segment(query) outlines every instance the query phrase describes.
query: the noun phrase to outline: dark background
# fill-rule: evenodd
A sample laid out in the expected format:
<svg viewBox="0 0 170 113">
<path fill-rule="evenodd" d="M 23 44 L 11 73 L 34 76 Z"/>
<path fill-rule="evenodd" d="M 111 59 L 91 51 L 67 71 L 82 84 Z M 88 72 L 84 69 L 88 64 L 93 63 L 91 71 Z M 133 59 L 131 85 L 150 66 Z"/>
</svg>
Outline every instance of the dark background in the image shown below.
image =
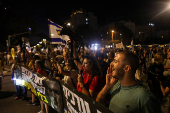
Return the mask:
<svg viewBox="0 0 170 113">
<path fill-rule="evenodd" d="M 170 3 L 170 1 L 168 0 L 128 0 L 106 1 L 54 1 L 50 0 L 43 2 L 45 1 L 33 1 L 35 2 L 28 1 L 30 2 L 22 1 L 15 1 L 1 0 L 0 3 L 0 10 L 1 14 L 0 19 L 0 23 L 1 27 L 0 32 L 0 40 L 1 38 L 0 44 L 5 45 L 8 35 L 11 35 L 19 33 L 28 31 L 29 26 L 32 30 L 31 35 L 37 35 L 41 36 L 45 35 L 44 37 L 48 36 L 48 23 L 47 19 L 50 19 L 56 23 L 60 25 L 63 25 L 70 16 L 72 12 L 82 9 L 84 11 L 89 12 L 93 12 L 96 17 L 97 15 L 98 26 L 99 28 L 112 22 L 114 22 L 124 20 L 129 20 L 133 22 L 137 25 L 147 24 L 150 22 L 154 23 L 158 30 L 159 29 L 169 29 L 170 27 L 170 7 L 167 11 L 161 12 L 166 9 Z"/>
</svg>

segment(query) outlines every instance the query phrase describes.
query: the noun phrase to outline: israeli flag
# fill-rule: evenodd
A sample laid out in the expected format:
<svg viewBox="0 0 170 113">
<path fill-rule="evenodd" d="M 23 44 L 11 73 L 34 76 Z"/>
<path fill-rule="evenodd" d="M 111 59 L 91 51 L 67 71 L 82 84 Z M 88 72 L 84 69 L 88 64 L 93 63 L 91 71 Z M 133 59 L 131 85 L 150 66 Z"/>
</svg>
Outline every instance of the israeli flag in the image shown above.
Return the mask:
<svg viewBox="0 0 170 113">
<path fill-rule="evenodd" d="M 26 49 L 28 52 L 32 52 L 31 51 L 30 43 L 28 41 L 26 44 L 25 42 Z"/>
<path fill-rule="evenodd" d="M 49 32 L 51 39 L 51 44 L 59 44 L 64 45 L 65 43 L 65 42 L 60 34 L 61 31 L 63 27 L 55 23 L 48 19 L 49 25 Z"/>
</svg>

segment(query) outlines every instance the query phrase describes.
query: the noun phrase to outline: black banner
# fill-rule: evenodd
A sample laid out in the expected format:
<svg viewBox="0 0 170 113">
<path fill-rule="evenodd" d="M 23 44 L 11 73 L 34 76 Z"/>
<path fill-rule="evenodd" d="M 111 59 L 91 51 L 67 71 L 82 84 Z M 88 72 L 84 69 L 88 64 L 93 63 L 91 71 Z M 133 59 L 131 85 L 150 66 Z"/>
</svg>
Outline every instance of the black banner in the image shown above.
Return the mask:
<svg viewBox="0 0 170 113">
<path fill-rule="evenodd" d="M 113 113 L 108 109 L 91 98 L 79 92 L 75 89 L 70 87 L 66 84 L 61 81 L 55 80 L 56 79 L 51 79 L 44 77 L 39 77 L 41 76 L 34 72 L 33 72 L 29 69 L 23 66 L 17 66 L 16 73 L 14 77 L 16 81 L 20 81 L 18 83 L 18 85 L 22 85 L 26 86 L 28 90 L 29 90 L 37 96 L 38 98 L 46 103 L 58 112 L 61 113 L 107 113 Z"/>
<path fill-rule="evenodd" d="M 14 81 L 15 79 L 18 85 L 26 86 L 26 88 L 36 95 L 38 98 L 46 103 L 58 112 L 61 113 L 63 113 L 63 108 L 62 93 L 62 89 L 60 83 L 61 82 L 54 79 L 50 79 L 45 77 L 39 77 L 41 76 L 34 72 L 33 72 L 29 69 L 23 66 L 19 66 L 18 64 L 16 71 L 16 75 L 14 77 Z"/>
<path fill-rule="evenodd" d="M 63 95 L 64 93 L 63 97 L 64 101 L 64 113 L 112 113 L 111 111 L 91 98 L 89 98 L 89 97 L 85 95 L 80 92 L 77 91 L 77 90 L 70 87 L 67 84 L 63 83 L 62 82 L 63 93 L 64 91 Z"/>
</svg>

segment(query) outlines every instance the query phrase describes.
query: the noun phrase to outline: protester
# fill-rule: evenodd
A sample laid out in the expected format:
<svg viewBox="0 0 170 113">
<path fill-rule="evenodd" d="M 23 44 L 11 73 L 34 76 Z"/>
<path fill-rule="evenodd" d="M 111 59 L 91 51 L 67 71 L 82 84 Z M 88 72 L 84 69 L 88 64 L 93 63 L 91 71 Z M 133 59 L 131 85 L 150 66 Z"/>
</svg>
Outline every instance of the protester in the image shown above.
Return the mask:
<svg viewBox="0 0 170 113">
<path fill-rule="evenodd" d="M 45 67 L 42 61 L 40 60 L 36 60 L 35 63 L 35 67 L 37 71 L 37 73 L 41 76 L 43 76 L 47 77 L 47 71 L 46 73 Z M 47 104 L 40 100 L 41 110 L 41 111 L 37 113 L 50 113 L 49 112 L 49 106 Z M 44 111 L 44 107 L 45 105 L 45 109 Z M 46 111 L 47 112 L 45 112 L 45 111 Z"/>
<path fill-rule="evenodd" d="M 105 55 L 102 53 L 96 53 L 96 57 L 100 67 L 100 69 L 102 73 L 102 78 L 104 85 L 106 80 L 107 69 L 109 66 L 109 64 L 108 63 L 104 61 Z"/>
<path fill-rule="evenodd" d="M 114 52 L 110 51 L 108 54 L 108 59 L 106 61 L 109 65 L 113 60 L 115 55 Z"/>
<path fill-rule="evenodd" d="M 25 87 L 23 86 L 17 85 L 17 83 L 18 79 L 13 79 L 17 74 L 21 74 L 20 71 L 21 70 L 19 65 L 20 63 L 20 59 L 16 57 L 15 56 L 14 62 L 11 67 L 12 72 L 11 79 L 14 80 L 14 84 L 16 92 L 16 95 L 15 100 L 22 98 L 22 100 L 26 100 L 27 98 L 27 91 Z"/>
<path fill-rule="evenodd" d="M 108 69 L 106 77 L 106 83 L 104 87 L 100 92 L 97 97 L 96 101 L 99 102 L 104 103 L 108 92 L 111 96 L 110 100 L 109 109 L 115 113 L 126 113 L 130 112 L 137 113 L 141 112 L 142 113 L 159 113 L 161 112 L 160 108 L 160 104 L 156 97 L 151 94 L 141 83 L 136 81 L 135 76 L 136 69 L 137 69 L 139 64 L 139 60 L 137 56 L 134 54 L 130 52 L 121 52 L 116 55 L 116 56 Z"/>
<path fill-rule="evenodd" d="M 63 79 L 65 83 L 73 88 L 77 89 L 76 88 L 77 83 L 78 71 L 78 70 L 73 60 L 69 58 L 67 61 L 66 63 L 65 61 L 65 64 L 68 69 L 67 71 L 64 71 L 58 63 L 58 70 L 60 74 L 64 75 L 64 79 Z"/>
<path fill-rule="evenodd" d="M 9 52 L 7 55 L 7 65 L 11 64 L 10 63 L 10 62 L 11 58 L 10 60 L 11 56 Z"/>
<path fill-rule="evenodd" d="M 166 69 L 163 73 L 164 76 L 170 77 L 170 52 L 168 52 L 167 55 L 167 59 L 165 59 L 163 65 L 164 65 L 164 69 Z"/>
<path fill-rule="evenodd" d="M 82 75 L 81 73 L 78 74 L 78 78 L 77 89 L 80 93 L 81 92 L 86 95 L 94 99 L 96 99 L 98 92 L 102 89 L 103 85 L 103 82 L 101 76 L 102 76 L 101 71 L 99 67 L 99 65 L 96 58 L 92 56 L 86 56 L 83 62 L 83 64 L 82 64 L 77 60 L 75 60 L 75 64 L 77 65 L 78 69 L 83 71 Z"/>
<path fill-rule="evenodd" d="M 155 53 L 154 59 L 154 63 L 149 66 L 148 71 L 148 75 L 147 73 L 148 77 L 148 83 L 150 90 L 153 94 L 159 98 L 159 100 L 162 100 L 163 96 L 163 94 L 162 94 L 160 86 L 158 80 L 155 78 L 157 77 L 161 80 L 163 80 L 163 75 L 164 67 L 163 65 L 164 57 L 162 53 L 157 53 L 156 55 Z"/>
<path fill-rule="evenodd" d="M 33 55 L 33 59 L 31 56 L 30 61 L 28 65 L 29 70 L 30 69 L 34 72 L 36 72 L 35 63 L 36 60 L 40 60 L 40 57 L 37 55 Z M 33 94 L 35 93 L 32 93 L 32 98 L 31 102 L 26 105 L 37 105 L 37 103 L 35 103 L 35 98 L 37 97 Z"/>
</svg>

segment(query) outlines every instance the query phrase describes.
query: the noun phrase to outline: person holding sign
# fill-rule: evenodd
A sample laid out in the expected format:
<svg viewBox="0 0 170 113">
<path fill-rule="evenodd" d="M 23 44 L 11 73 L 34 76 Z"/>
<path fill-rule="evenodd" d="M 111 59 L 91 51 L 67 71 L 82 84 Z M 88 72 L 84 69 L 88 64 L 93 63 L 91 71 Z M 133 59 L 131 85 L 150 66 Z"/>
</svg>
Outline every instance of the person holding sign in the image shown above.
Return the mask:
<svg viewBox="0 0 170 113">
<path fill-rule="evenodd" d="M 110 101 L 109 108 L 109 109 L 115 113 L 161 113 L 160 104 L 160 103 L 156 97 L 152 94 L 139 82 L 135 80 L 135 76 L 136 68 L 137 70 L 139 64 L 139 60 L 137 56 L 134 54 L 130 52 L 119 52 L 111 63 L 110 66 L 107 71 L 106 79 L 106 83 L 103 89 L 101 90 L 96 99 L 96 101 L 104 104 L 108 93 L 110 95 L 110 99 L 107 99 Z"/>
</svg>

